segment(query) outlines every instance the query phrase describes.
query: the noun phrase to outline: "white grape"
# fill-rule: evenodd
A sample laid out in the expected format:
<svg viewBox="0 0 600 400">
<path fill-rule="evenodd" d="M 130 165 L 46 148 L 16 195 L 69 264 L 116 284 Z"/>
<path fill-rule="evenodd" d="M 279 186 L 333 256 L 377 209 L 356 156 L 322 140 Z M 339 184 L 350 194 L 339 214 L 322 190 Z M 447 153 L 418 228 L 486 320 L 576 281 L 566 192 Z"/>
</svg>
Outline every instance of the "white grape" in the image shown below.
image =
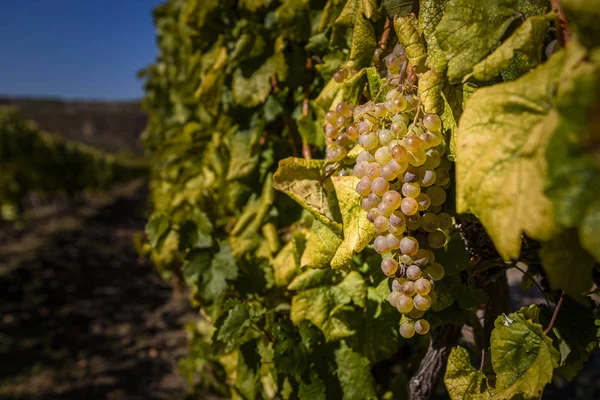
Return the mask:
<svg viewBox="0 0 600 400">
<path fill-rule="evenodd" d="M 413 280 L 413 281 L 418 279 L 421 277 L 422 273 L 421 269 L 418 266 L 414 265 L 410 265 L 406 270 L 406 275 L 408 279 Z"/>
<path fill-rule="evenodd" d="M 396 272 L 398 269 L 398 262 L 392 258 L 384 258 L 381 263 L 381 268 L 383 272 L 386 276 L 394 276 Z"/>
<path fill-rule="evenodd" d="M 409 322 L 405 322 L 400 325 L 399 332 L 401 336 L 407 339 L 411 338 L 413 337 L 415 333 L 415 329 L 413 323 Z"/>
<path fill-rule="evenodd" d="M 422 296 L 428 295 L 429 294 L 431 290 L 431 286 L 430 282 L 426 279 L 422 278 L 418 278 L 414 284 L 414 286 L 416 293 Z"/>
<path fill-rule="evenodd" d="M 377 177 L 372 181 L 371 188 L 372 192 L 376 194 L 381 196 L 382 195 L 389 189 L 389 182 L 387 181 L 382 177 Z"/>
<path fill-rule="evenodd" d="M 433 131 L 439 131 L 439 130 L 441 126 L 441 120 L 439 116 L 434 114 L 428 114 L 424 116 L 423 120 L 423 124 L 428 130 Z"/>
<path fill-rule="evenodd" d="M 406 254 L 410 256 L 412 256 L 416 254 L 419 248 L 418 240 L 411 236 L 407 236 L 403 238 L 402 239 L 400 243 L 400 250 L 402 254 Z"/>
<path fill-rule="evenodd" d="M 431 299 L 429 295 L 422 296 L 422 295 L 417 294 L 413 299 L 414 304 L 415 308 L 421 311 L 426 311 L 430 308 L 431 304 Z"/>
<path fill-rule="evenodd" d="M 429 322 L 423 319 L 418 319 L 414 324 L 414 328 L 416 333 L 422 335 L 424 335 L 428 333 L 430 329 L 430 325 Z"/>
</svg>

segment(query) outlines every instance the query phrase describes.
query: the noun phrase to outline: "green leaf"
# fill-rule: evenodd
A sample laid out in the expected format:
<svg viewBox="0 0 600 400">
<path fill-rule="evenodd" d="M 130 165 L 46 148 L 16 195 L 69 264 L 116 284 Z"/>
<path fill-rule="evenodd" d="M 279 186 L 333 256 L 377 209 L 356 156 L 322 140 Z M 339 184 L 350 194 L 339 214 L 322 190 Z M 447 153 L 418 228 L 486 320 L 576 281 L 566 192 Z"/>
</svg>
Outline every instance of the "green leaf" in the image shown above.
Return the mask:
<svg viewBox="0 0 600 400">
<path fill-rule="evenodd" d="M 582 367 L 583 363 L 588 360 L 588 354 L 598 348 L 594 318 L 588 307 L 585 307 L 573 301 L 568 297 L 563 299 L 563 303 L 552 330 L 558 338 L 561 351 L 561 357 L 560 366 L 557 371 L 570 380 L 577 374 Z"/>
<path fill-rule="evenodd" d="M 200 295 L 207 300 L 216 300 L 225 290 L 227 286 L 227 280 L 232 280 L 238 277 L 238 269 L 230 246 L 225 242 L 219 242 L 219 250 L 212 258 L 208 257 L 206 251 L 197 252 L 192 255 L 188 263 L 184 266 L 184 270 L 188 276 L 199 276 L 201 281 L 198 283 Z"/>
<path fill-rule="evenodd" d="M 445 385 L 449 395 L 452 400 L 484 400 L 489 399 L 493 396 L 494 390 L 488 385 L 486 376 L 481 372 L 476 370 L 471 364 L 469 354 L 466 349 L 460 346 L 457 346 L 452 349 L 448 358 L 444 380 Z"/>
<path fill-rule="evenodd" d="M 372 101 L 384 102 L 383 92 L 381 88 L 386 82 L 385 78 L 382 78 L 375 67 L 369 67 L 365 69 L 368 83 L 370 96 Z M 379 98 L 374 98 L 379 94 Z"/>
<path fill-rule="evenodd" d="M 343 88 L 342 97 L 343 101 L 349 104 L 357 104 L 360 97 L 363 95 L 365 87 L 368 81 L 367 74 L 366 76 L 367 69 L 363 68 L 356 73 L 352 75 L 347 79 L 343 82 Z M 339 98 L 339 92 L 338 94 L 331 104 L 336 105 Z"/>
<path fill-rule="evenodd" d="M 449 0 L 443 17 L 436 29 L 435 35 L 440 46 L 449 56 L 447 75 L 451 83 L 459 83 L 466 74 L 492 50 L 500 45 L 500 39 L 514 20 L 520 15 L 515 11 L 517 0 Z"/>
<path fill-rule="evenodd" d="M 438 43 L 435 35 L 435 31 L 442 18 L 447 0 L 422 0 L 418 3 L 420 4 L 418 18 L 418 30 L 423 36 L 427 46 L 427 56 L 425 64 L 429 68 L 437 70 L 438 73 L 442 73 L 446 69 L 447 61 L 445 52 L 441 48 Z"/>
<path fill-rule="evenodd" d="M 563 6 L 570 29 L 574 30 L 577 34 L 577 39 L 585 46 L 590 49 L 598 47 L 600 42 L 600 27 L 597 25 L 600 18 L 600 0 L 565 0 L 560 3 Z"/>
<path fill-rule="evenodd" d="M 331 263 L 332 268 L 349 268 L 354 252 L 360 252 L 375 238 L 376 234 L 374 227 L 366 218 L 366 213 L 361 207 L 361 199 L 355 189 L 359 179 L 355 177 L 347 176 L 334 176 L 332 179 L 343 220 L 343 240 L 340 246 L 339 246 Z"/>
<path fill-rule="evenodd" d="M 228 314 L 219 328 L 217 332 L 216 338 L 225 345 L 225 352 L 227 353 L 231 351 L 235 345 L 239 345 L 238 341 L 245 335 L 247 331 L 254 323 L 253 319 L 251 317 L 251 310 L 249 305 L 243 303 L 237 305 L 228 311 Z"/>
<path fill-rule="evenodd" d="M 324 118 L 324 113 L 322 109 L 313 102 L 311 102 L 311 110 L 313 110 L 314 114 L 323 114 L 321 115 L 301 115 L 296 120 L 298 131 L 303 140 L 303 143 L 321 147 L 325 144 L 325 137 L 322 122 Z"/>
<path fill-rule="evenodd" d="M 149 221 L 146 225 L 145 229 L 150 245 L 159 253 L 165 241 L 170 230 L 170 221 L 169 217 L 163 214 L 159 214 L 157 215 L 153 215 Z"/>
<path fill-rule="evenodd" d="M 397 18 L 394 22 L 394 27 L 400 43 L 403 45 L 409 62 L 418 70 L 424 63 L 427 54 L 422 37 L 417 28 L 418 21 L 414 15 Z"/>
<path fill-rule="evenodd" d="M 308 160 L 291 157 L 280 160 L 278 168 L 273 177 L 273 187 L 289 196 L 331 229 L 335 232 L 341 233 L 342 229 L 341 224 L 337 221 L 341 220 L 333 192 L 326 189 L 326 185 L 331 185 L 331 178 L 323 179 L 321 172 L 324 166 L 323 160 Z"/>
<path fill-rule="evenodd" d="M 524 308 L 507 316 L 503 315 L 497 318 L 490 338 L 492 365 L 496 374 L 496 392 L 493 399 L 505 399 L 510 398 L 517 394 L 521 394 L 527 398 L 537 398 L 545 385 L 551 381 L 554 368 L 558 367 L 559 353 L 552 345 L 552 340 L 543 333 L 542 326 L 537 322 L 539 311 L 536 306 L 532 305 L 528 309 Z"/>
<path fill-rule="evenodd" d="M 534 16 L 526 20 L 491 54 L 473 67 L 473 72 L 465 76 L 464 80 L 468 79 L 472 76 L 481 81 L 487 81 L 492 79 L 498 75 L 501 69 L 508 67 L 511 61 L 517 52 L 524 56 L 528 60 L 531 67 L 540 62 L 544 39 L 549 25 L 549 16 Z"/>
<path fill-rule="evenodd" d="M 293 243 L 290 241 L 282 248 L 273 260 L 272 264 L 274 271 L 275 286 L 284 287 L 288 285 L 296 275 L 298 267 L 295 261 L 295 256 L 293 250 Z"/>
<path fill-rule="evenodd" d="M 322 379 L 316 374 L 311 374 L 311 382 L 308 384 L 303 381 L 300 384 L 298 395 L 299 400 L 326 400 L 327 398 L 326 393 L 327 395 L 326 387 Z"/>
<path fill-rule="evenodd" d="M 261 367 L 260 357 L 257 351 L 257 341 L 251 341 L 241 345 L 238 352 L 235 386 L 246 399 L 252 400 L 260 397 L 259 390 L 261 386 L 260 383 L 260 365 Z"/>
<path fill-rule="evenodd" d="M 593 283 L 592 275 L 595 265 L 595 261 L 586 251 L 582 249 L 579 243 L 577 232 L 572 230 L 565 230 L 553 238 L 548 242 L 543 244 L 539 254 L 550 285 L 553 290 L 563 290 L 581 303 L 584 299 L 583 294 L 589 291 Z"/>
<path fill-rule="evenodd" d="M 412 11 L 412 6 L 413 0 L 382 0 L 382 5 L 386 14 L 389 18 L 393 18 L 395 15 L 402 16 L 408 15 Z"/>
<path fill-rule="evenodd" d="M 347 323 L 340 319 L 337 314 L 343 311 L 343 307 L 349 304 L 353 301 L 358 304 L 364 304 L 364 293 L 366 293 L 366 285 L 364 281 L 357 272 L 351 272 L 340 284 L 333 286 L 321 286 L 301 291 L 292 298 L 290 318 L 297 326 L 301 321 L 308 320 L 322 331 L 328 341 L 338 340 L 353 334 Z"/>
<path fill-rule="evenodd" d="M 459 276 L 448 276 L 436 283 L 435 290 L 432 297 L 431 311 L 441 311 L 450 306 L 451 306 L 458 297 L 459 293 L 465 290 L 461 283 Z"/>
<path fill-rule="evenodd" d="M 594 256 L 596 260 L 600 260 L 600 192 L 600 164 L 597 158 L 597 144 L 600 140 L 600 132 L 597 128 L 597 122 L 600 81 L 600 51 L 598 50 L 589 55 L 573 43 L 566 49 L 569 56 L 569 65 L 565 67 L 558 91 L 556 104 L 559 114 L 559 121 L 556 131 L 549 142 L 546 154 L 548 165 L 548 173 L 545 191 L 555 207 L 555 216 L 559 224 L 566 227 L 578 227 L 580 239 L 584 248 Z"/>
<path fill-rule="evenodd" d="M 259 68 L 255 69 L 249 74 L 245 73 L 242 66 L 238 67 L 233 74 L 232 88 L 234 101 L 243 107 L 254 107 L 265 102 L 271 90 L 271 77 L 276 76 L 280 81 L 285 79 L 287 72 L 287 67 L 283 53 L 276 53 L 264 62 Z"/>
<path fill-rule="evenodd" d="M 418 87 L 418 91 L 423 108 L 425 113 L 442 114 L 444 107 L 444 101 L 442 97 L 442 90 L 443 84 L 442 75 L 434 70 L 429 70 L 421 75 L 419 78 Z"/>
<path fill-rule="evenodd" d="M 192 220 L 189 220 L 183 223 L 179 230 L 179 246 L 180 250 L 196 248 L 207 248 L 211 247 L 213 243 L 211 234 L 213 229 L 212 223 L 204 212 L 197 210 Z"/>
<path fill-rule="evenodd" d="M 336 353 L 337 373 L 343 392 L 343 400 L 363 400 L 376 399 L 375 384 L 371 371 L 371 366 L 368 360 L 348 347 L 343 341 Z"/>
<path fill-rule="evenodd" d="M 302 344 L 297 329 L 293 326 L 289 320 L 283 320 L 277 324 L 275 328 L 274 343 L 273 347 L 274 353 L 273 361 L 274 361 L 278 374 L 290 375 L 299 381 L 303 373 L 308 366 L 308 357 L 306 349 Z"/>
<path fill-rule="evenodd" d="M 446 137 L 450 137 L 449 149 L 450 153 L 448 158 L 455 161 L 456 155 L 456 134 L 459 119 L 462 114 L 467 101 L 474 92 L 475 92 L 476 88 L 473 84 L 467 83 L 460 85 L 451 85 L 446 82 L 443 87 L 442 91 L 442 95 L 444 103 L 443 112 L 439 117 L 442 119 L 443 129 L 446 134 Z"/>
<path fill-rule="evenodd" d="M 309 269 L 299 275 L 289 284 L 288 289 L 300 291 L 330 284 L 333 282 L 333 277 L 336 275 L 335 272 L 330 269 Z"/>
<path fill-rule="evenodd" d="M 310 233 L 308 235 L 306 243 L 306 247 L 301 257 L 301 266 L 311 268 L 328 268 L 338 248 L 342 242 L 342 238 L 321 222 L 315 219 L 313 222 Z"/>
<path fill-rule="evenodd" d="M 226 179 L 230 181 L 241 179 L 247 176 L 257 168 L 260 155 L 258 143 L 262 133 L 262 127 L 250 130 L 238 131 L 230 138 L 228 146 L 230 154 L 229 157 L 230 161 Z"/>
<path fill-rule="evenodd" d="M 458 233 L 453 233 L 449 238 L 448 245 L 444 248 L 435 251 L 435 256 L 436 262 L 440 263 L 445 268 L 445 276 L 450 276 L 457 275 L 461 272 L 470 268 L 470 259 L 469 254 L 465 246 Z"/>
<path fill-rule="evenodd" d="M 546 240 L 553 236 L 555 228 L 554 218 L 551 201 L 543 194 L 543 184 L 547 167 L 545 157 L 547 143 L 557 122 L 556 112 L 551 107 L 552 102 L 551 95 L 557 84 L 563 62 L 563 54 L 557 53 L 545 64 L 514 81 L 479 89 L 470 98 L 461 118 L 456 136 L 456 168 L 457 212 L 471 211 L 481 220 L 502 257 L 509 259 L 519 257 L 522 232 L 537 240 Z"/>
</svg>

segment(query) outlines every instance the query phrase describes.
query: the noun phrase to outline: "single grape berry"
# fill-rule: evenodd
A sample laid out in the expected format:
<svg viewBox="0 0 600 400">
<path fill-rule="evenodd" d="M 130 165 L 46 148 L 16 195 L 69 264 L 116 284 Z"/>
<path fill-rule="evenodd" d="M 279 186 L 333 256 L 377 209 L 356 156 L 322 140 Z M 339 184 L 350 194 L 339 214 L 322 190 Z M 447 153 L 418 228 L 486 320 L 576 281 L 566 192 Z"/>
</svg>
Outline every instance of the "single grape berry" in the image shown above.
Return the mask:
<svg viewBox="0 0 600 400">
<path fill-rule="evenodd" d="M 431 264 L 427 267 L 425 271 L 425 275 L 432 278 L 434 281 L 438 281 L 442 279 L 444 276 L 445 272 L 443 266 L 440 264 L 435 262 L 431 262 Z"/>
<path fill-rule="evenodd" d="M 430 308 L 431 304 L 431 299 L 429 295 L 421 296 L 423 295 L 416 294 L 413 299 L 415 308 L 416 308 L 421 311 L 426 311 Z"/>
<path fill-rule="evenodd" d="M 404 254 L 411 256 L 415 255 L 419 249 L 419 245 L 417 239 L 411 236 L 405 236 L 400 242 L 400 251 Z"/>
<path fill-rule="evenodd" d="M 440 226 L 440 221 L 439 216 L 433 213 L 426 213 L 422 216 L 421 223 L 421 227 L 427 232 L 435 232 Z"/>
<path fill-rule="evenodd" d="M 417 308 L 413 308 L 413 309 L 409 314 L 410 317 L 416 319 L 421 318 L 424 314 L 426 312 L 416 309 Z M 391 304 L 394 306 L 395 306 L 395 304 Z"/>
<path fill-rule="evenodd" d="M 415 329 L 413 323 L 409 322 L 405 322 L 400 325 L 399 332 L 401 336 L 408 339 L 409 338 L 413 337 L 415 333 Z"/>
<path fill-rule="evenodd" d="M 422 278 L 419 278 L 414 284 L 414 286 L 416 293 L 422 296 L 424 296 L 429 294 L 431 290 L 431 286 L 430 282 L 426 279 Z"/>
<path fill-rule="evenodd" d="M 410 197 L 404 197 L 406 198 L 402 199 L 401 206 L 401 210 L 404 214 L 408 216 L 413 215 L 417 213 L 419 209 L 419 205 L 416 200 Z M 358 187 L 357 190 L 358 192 Z"/>
<path fill-rule="evenodd" d="M 397 299 L 396 304 L 397 308 L 400 313 L 405 314 L 409 313 L 414 307 L 414 302 L 412 298 L 408 296 L 404 295 L 402 295 Z"/>
<path fill-rule="evenodd" d="M 418 319 L 414 324 L 414 328 L 416 333 L 422 335 L 424 335 L 428 333 L 430 329 L 430 325 L 429 322 L 423 319 Z"/>
<path fill-rule="evenodd" d="M 427 114 L 423 119 L 423 124 L 428 130 L 433 131 L 439 131 L 441 127 L 441 121 L 440 117 L 434 114 Z"/>
<path fill-rule="evenodd" d="M 393 190 L 388 190 L 390 191 L 385 192 L 382 197 L 382 203 L 386 205 L 385 206 L 394 210 L 396 210 L 400 205 L 402 201 L 402 197 L 401 196 L 398 192 Z"/>
<path fill-rule="evenodd" d="M 390 305 L 394 306 L 392 307 L 397 307 L 397 303 L 398 299 L 403 295 L 400 292 L 396 291 L 392 291 L 389 295 L 387 299 Z"/>
<path fill-rule="evenodd" d="M 400 292 L 407 296 L 411 297 L 415 295 L 416 293 L 414 282 L 410 281 L 405 281 L 400 287 Z"/>
<path fill-rule="evenodd" d="M 406 277 L 409 279 L 414 280 L 412 281 L 419 279 L 422 273 L 421 269 L 418 266 L 414 265 L 410 265 L 406 270 Z"/>
<path fill-rule="evenodd" d="M 384 258 L 381 263 L 381 268 L 383 273 L 387 276 L 394 276 L 396 272 L 398 269 L 398 262 L 392 258 Z"/>
<path fill-rule="evenodd" d="M 439 230 L 437 230 L 437 231 L 429 233 L 427 237 L 427 241 L 430 246 L 435 249 L 443 247 L 445 244 L 447 239 L 445 233 Z"/>
<path fill-rule="evenodd" d="M 444 189 L 438 186 L 433 186 L 428 188 L 426 192 L 429 197 L 431 201 L 431 204 L 435 206 L 441 206 L 446 200 L 446 193 Z"/>
<path fill-rule="evenodd" d="M 417 197 L 420 193 L 421 188 L 419 184 L 411 182 L 407 182 L 402 184 L 402 195 L 406 197 L 410 197 L 413 198 Z M 360 172 L 363 170 L 359 171 Z"/>
</svg>

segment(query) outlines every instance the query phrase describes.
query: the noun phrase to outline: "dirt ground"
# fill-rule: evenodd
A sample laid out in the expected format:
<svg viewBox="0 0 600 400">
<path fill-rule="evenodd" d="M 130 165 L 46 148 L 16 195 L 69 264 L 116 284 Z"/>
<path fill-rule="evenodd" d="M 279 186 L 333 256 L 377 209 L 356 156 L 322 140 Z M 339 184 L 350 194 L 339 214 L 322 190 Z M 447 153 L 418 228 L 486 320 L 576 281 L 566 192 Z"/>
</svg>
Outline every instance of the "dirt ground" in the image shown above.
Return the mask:
<svg viewBox="0 0 600 400">
<path fill-rule="evenodd" d="M 177 359 L 186 354 L 187 342 L 184 324 L 197 318 L 186 296 L 176 296 L 148 262 L 139 258 L 135 251 L 132 238 L 135 233 L 143 230 L 146 219 L 147 202 L 144 181 L 117 187 L 108 194 L 90 196 L 74 206 L 57 207 L 53 204 L 36 208 L 28 217 L 26 224 L 19 230 L 3 223 L 0 228 L 0 399 L 175 399 L 183 397 L 187 385 L 177 373 Z"/>
</svg>

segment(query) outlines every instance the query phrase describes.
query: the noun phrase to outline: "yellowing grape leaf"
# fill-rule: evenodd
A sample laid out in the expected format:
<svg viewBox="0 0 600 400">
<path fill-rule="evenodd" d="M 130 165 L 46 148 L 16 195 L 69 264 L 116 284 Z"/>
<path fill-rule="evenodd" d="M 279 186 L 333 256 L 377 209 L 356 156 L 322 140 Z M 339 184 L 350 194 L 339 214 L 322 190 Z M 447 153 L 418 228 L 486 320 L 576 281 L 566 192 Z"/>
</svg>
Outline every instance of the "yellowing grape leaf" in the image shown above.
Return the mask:
<svg viewBox="0 0 600 400">
<path fill-rule="evenodd" d="M 442 75 L 434 70 L 429 70 L 421 75 L 419 78 L 418 87 L 418 91 L 423 108 L 425 113 L 429 113 L 442 114 L 444 107 L 444 101 L 442 97 L 443 78 Z"/>
<path fill-rule="evenodd" d="M 522 232 L 537 240 L 549 240 L 556 229 L 551 201 L 544 195 L 543 184 L 547 168 L 545 153 L 548 140 L 556 125 L 558 117 L 555 109 L 552 109 L 552 94 L 556 87 L 563 64 L 563 53 L 557 53 L 545 64 L 533 70 L 517 80 L 477 90 L 468 101 L 456 132 L 456 168 L 457 210 L 460 214 L 469 210 L 479 217 L 502 257 L 506 259 L 519 257 Z"/>
<path fill-rule="evenodd" d="M 422 0 L 419 2 L 418 29 L 423 36 L 427 46 L 427 56 L 425 64 L 428 68 L 435 69 L 439 74 L 445 70 L 447 63 L 446 55 L 439 45 L 435 36 L 435 30 L 442 18 L 447 0 Z"/>
<path fill-rule="evenodd" d="M 354 252 L 361 252 L 375 237 L 376 233 L 374 227 L 366 218 L 366 213 L 361 207 L 361 197 L 357 194 L 355 188 L 360 179 L 350 176 L 334 176 L 332 179 L 343 220 L 343 240 L 336 252 L 331 263 L 332 268 L 349 268 Z"/>
<path fill-rule="evenodd" d="M 562 232 L 548 242 L 543 244 L 540 253 L 540 257 L 549 282 L 552 289 L 557 290 L 563 290 L 575 299 L 579 301 L 583 301 L 583 294 L 589 291 L 593 284 L 592 275 L 594 269 L 595 263 L 594 259 L 580 246 L 577 231 L 570 229 Z"/>
<path fill-rule="evenodd" d="M 597 22 L 600 18 L 600 0 L 562 0 L 562 4 L 569 24 L 569 28 L 576 32 L 579 40 L 583 45 L 590 49 L 598 46 L 600 42 L 600 27 Z"/>
<path fill-rule="evenodd" d="M 500 40 L 510 25 L 519 15 L 515 10 L 518 0 L 449 0 L 446 6 L 444 15 L 437 27 L 435 36 L 440 46 L 446 53 L 449 60 L 447 74 L 451 83 L 459 83 L 463 77 L 471 71 L 472 67 L 485 57 L 492 50 L 500 44 Z"/>
<path fill-rule="evenodd" d="M 341 237 L 330 229 L 326 225 L 315 219 L 307 238 L 305 249 L 301 257 L 301 261 L 300 263 L 302 267 L 317 268 L 329 268 L 331 261 L 342 241 Z"/>
<path fill-rule="evenodd" d="M 278 190 L 284 192 L 336 233 L 342 233 L 342 225 L 337 221 L 341 220 L 338 207 L 335 200 L 335 193 L 331 190 L 326 189 L 326 185 L 331 185 L 331 178 L 323 179 L 321 171 L 324 165 L 323 160 L 307 160 L 299 158 L 290 157 L 279 161 L 278 169 L 273 176 L 273 187 Z"/>
<path fill-rule="evenodd" d="M 279 52 L 269 58 L 257 69 L 253 69 L 251 73 L 246 73 L 242 66 L 238 67 L 233 74 L 232 87 L 234 101 L 243 107 L 253 107 L 258 105 L 264 103 L 271 90 L 271 77 L 275 75 L 281 81 L 285 80 L 287 73 L 287 65 L 283 53 Z"/>
<path fill-rule="evenodd" d="M 397 18 L 394 22 L 394 27 L 400 43 L 404 46 L 407 58 L 412 65 L 417 68 L 422 67 L 423 64 L 427 55 L 423 39 L 417 28 L 417 19 L 413 14 L 408 16 Z"/>
<path fill-rule="evenodd" d="M 452 400 L 486 400 L 491 398 L 493 394 L 493 388 L 488 387 L 486 376 L 481 371 L 477 371 L 471 364 L 467 350 L 461 346 L 457 346 L 452 349 L 448 359 L 444 381 L 447 390 Z"/>
<path fill-rule="evenodd" d="M 288 285 L 296 275 L 298 268 L 297 263 L 296 265 L 293 249 L 293 242 L 290 241 L 282 248 L 273 260 L 272 265 L 273 264 L 275 285 L 280 287 L 284 287 Z"/>
<path fill-rule="evenodd" d="M 503 315 L 497 318 L 490 338 L 492 366 L 496 374 L 496 391 L 492 399 L 500 400 L 511 398 L 517 394 L 522 394 L 526 398 L 537 398 L 545 385 L 551 381 L 554 368 L 558 367 L 559 354 L 552 344 L 552 340 L 543 333 L 542 327 L 538 322 L 539 309 L 534 304 L 528 308 L 524 308 L 507 316 Z"/>
<path fill-rule="evenodd" d="M 543 43 L 549 24 L 552 14 L 549 16 L 534 16 L 529 18 L 512 33 L 510 37 L 503 42 L 494 52 L 473 67 L 473 73 L 465 76 L 464 81 L 472 76 L 481 81 L 485 81 L 490 80 L 497 76 L 502 68 L 507 68 L 516 52 L 525 55 L 530 64 L 534 65 L 540 61 L 543 47 Z"/>
</svg>

